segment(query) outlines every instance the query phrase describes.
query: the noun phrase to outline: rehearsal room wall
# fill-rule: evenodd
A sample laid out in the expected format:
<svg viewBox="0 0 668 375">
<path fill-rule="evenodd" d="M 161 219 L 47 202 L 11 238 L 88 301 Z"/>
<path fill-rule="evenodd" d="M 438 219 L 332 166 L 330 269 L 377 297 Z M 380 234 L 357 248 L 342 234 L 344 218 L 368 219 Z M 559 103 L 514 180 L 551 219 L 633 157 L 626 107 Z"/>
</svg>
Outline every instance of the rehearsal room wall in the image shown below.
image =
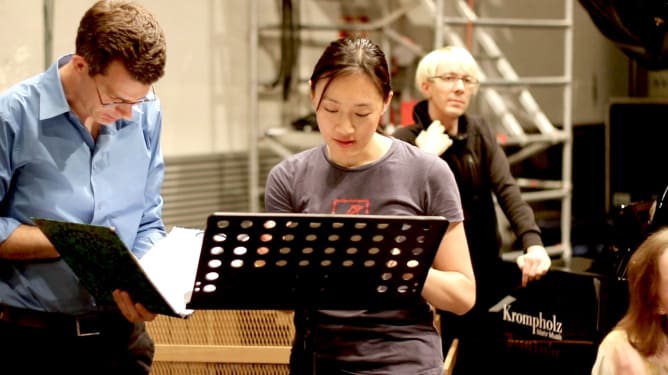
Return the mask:
<svg viewBox="0 0 668 375">
<path fill-rule="evenodd" d="M 166 74 L 155 86 L 163 104 L 164 118 L 163 148 L 165 155 L 186 155 L 245 150 L 249 148 L 249 62 L 250 2 L 241 0 L 143 0 L 144 4 L 157 15 L 167 34 L 168 56 Z M 46 61 L 51 62 L 60 55 L 73 51 L 77 23 L 84 11 L 94 1 L 86 0 L 26 0 L 20 1 L 0 0 L 0 44 L 0 89 L 43 70 Z M 574 41 L 573 120 L 574 124 L 603 122 L 609 97 L 626 95 L 627 60 L 609 41 L 602 37 L 580 5 L 574 1 Z M 513 36 L 512 31 L 499 31 L 498 36 L 516 70 L 534 75 L 541 75 L 541 66 L 552 67 L 560 62 L 542 60 L 545 51 L 529 47 L 529 41 Z M 525 18 L 540 2 L 540 8 L 563 12 L 563 0 L 507 0 L 491 2 L 485 11 L 490 12 L 503 8 L 505 13 Z M 302 18 L 312 24 L 319 22 L 330 24 L 336 22 L 337 2 L 317 0 L 301 0 Z M 318 41 L 314 47 L 305 46 L 300 54 L 300 76 L 306 76 L 323 45 L 318 44 L 338 36 L 335 31 L 311 33 L 310 37 Z M 278 56 L 259 51 L 259 80 L 268 81 L 277 75 Z M 54 4 L 52 56 L 45 56 L 43 7 L 45 3 Z M 262 103 L 259 127 L 276 126 L 282 122 L 279 103 Z M 258 0 L 259 22 L 278 22 L 280 1 Z M 546 113 L 556 117 L 562 107 L 559 95 L 544 95 L 539 97 Z M 426 49 L 432 48 L 430 44 L 424 43 Z"/>
</svg>

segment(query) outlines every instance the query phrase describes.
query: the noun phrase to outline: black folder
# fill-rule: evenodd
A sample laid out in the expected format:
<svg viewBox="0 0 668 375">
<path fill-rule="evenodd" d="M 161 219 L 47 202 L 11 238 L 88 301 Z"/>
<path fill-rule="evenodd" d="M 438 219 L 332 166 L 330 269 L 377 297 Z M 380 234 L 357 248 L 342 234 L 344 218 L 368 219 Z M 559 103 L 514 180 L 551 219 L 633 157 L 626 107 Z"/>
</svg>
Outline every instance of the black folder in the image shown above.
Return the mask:
<svg viewBox="0 0 668 375">
<path fill-rule="evenodd" d="M 133 253 L 129 250 L 111 227 L 76 223 L 36 218 L 32 218 L 35 223 L 49 239 L 64 260 L 78 277 L 81 283 L 95 298 L 98 305 L 102 307 L 116 307 L 112 294 L 112 290 L 121 289 L 127 291 L 133 300 L 141 303 L 152 312 L 174 317 L 187 318 L 192 312 L 184 308 L 188 296 L 183 296 L 182 306 L 177 306 L 166 297 L 172 291 L 161 291 L 146 273 Z M 171 263 L 164 266 L 171 267 Z"/>
</svg>

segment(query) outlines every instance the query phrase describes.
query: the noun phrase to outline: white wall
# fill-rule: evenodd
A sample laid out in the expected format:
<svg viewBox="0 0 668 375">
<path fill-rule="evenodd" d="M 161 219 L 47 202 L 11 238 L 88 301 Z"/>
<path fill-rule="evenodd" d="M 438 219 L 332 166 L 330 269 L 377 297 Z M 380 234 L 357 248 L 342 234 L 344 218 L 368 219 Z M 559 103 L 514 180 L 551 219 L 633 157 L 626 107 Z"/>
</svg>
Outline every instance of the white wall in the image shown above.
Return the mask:
<svg viewBox="0 0 668 375">
<path fill-rule="evenodd" d="M 157 15 L 166 33 L 168 49 L 166 74 L 155 86 L 163 104 L 164 120 L 163 147 L 165 155 L 184 155 L 208 153 L 223 150 L 247 150 L 248 66 L 248 7 L 246 1 L 226 0 L 199 0 L 187 1 L 143 0 L 144 4 Z M 26 0 L 20 1 L 0 0 L 0 13 L 3 19 L 0 28 L 0 89 L 5 88 L 15 82 L 44 70 L 44 26 L 41 0 Z M 75 34 L 81 16 L 94 0 L 54 0 L 52 62 L 59 56 L 73 51 Z"/>
<path fill-rule="evenodd" d="M 155 87 L 163 103 L 164 117 L 163 149 L 166 155 L 185 155 L 247 149 L 249 124 L 249 0 L 143 0 L 144 4 L 157 15 L 167 33 L 168 53 L 166 75 Z M 627 63 L 625 56 L 600 34 L 580 5 L 575 1 L 574 97 L 573 120 L 574 124 L 604 121 L 608 97 L 626 95 Z M 0 89 L 44 69 L 44 57 L 42 0 L 0 0 L 0 46 Z M 77 24 L 85 9 L 92 4 L 93 0 L 54 0 L 55 5 L 53 55 L 51 59 L 73 50 Z M 512 38 L 512 48 L 506 50 L 519 72 L 540 73 L 543 66 L 550 69 L 559 63 L 545 60 L 544 50 L 529 46 L 528 41 L 539 41 L 545 48 L 550 49 L 550 40 L 537 33 L 526 39 L 503 32 L 499 38 Z M 562 7 L 563 0 L 498 0 L 489 3 L 489 7 L 506 10 L 508 14 L 525 15 Z M 301 0 L 302 21 L 313 24 L 339 22 L 337 3 L 332 1 Z M 336 30 L 309 32 L 309 37 L 318 42 L 310 49 L 300 53 L 300 76 L 307 76 L 321 47 L 316 44 L 337 36 Z M 273 56 L 264 50 L 259 53 L 259 79 L 265 82 L 275 77 L 277 56 L 275 48 Z M 260 118 L 264 127 L 281 125 L 281 110 L 276 101 L 264 101 Z M 262 22 L 278 22 L 278 0 L 258 0 L 258 14 Z M 558 116 L 561 106 L 560 97 L 550 94 L 536 96 L 549 116 Z M 302 106 L 307 96 L 295 98 Z"/>
<path fill-rule="evenodd" d="M 0 89 L 5 88 L 19 80 L 42 70 L 44 65 L 43 28 L 41 1 L 33 0 L 20 1 L 0 0 L 0 14 L 2 18 L 0 25 L 0 70 Z"/>
<path fill-rule="evenodd" d="M 162 101 L 164 114 L 163 148 L 166 155 L 183 155 L 208 153 L 220 150 L 233 150 L 246 149 L 247 140 L 245 129 L 246 125 L 248 84 L 247 79 L 247 2 L 220 0 L 170 1 L 144 0 L 143 4 L 155 13 L 166 33 L 168 53 L 165 76 L 156 84 L 156 90 Z M 55 0 L 54 39 L 54 58 L 60 54 L 74 51 L 74 38 L 79 19 L 94 0 Z"/>
<path fill-rule="evenodd" d="M 598 31 L 585 10 L 577 3 L 574 10 L 574 26 L 573 87 L 573 118 L 575 124 L 601 123 L 605 120 L 609 107 L 609 98 L 628 96 L 628 85 L 629 59 L 612 42 L 607 39 Z"/>
</svg>

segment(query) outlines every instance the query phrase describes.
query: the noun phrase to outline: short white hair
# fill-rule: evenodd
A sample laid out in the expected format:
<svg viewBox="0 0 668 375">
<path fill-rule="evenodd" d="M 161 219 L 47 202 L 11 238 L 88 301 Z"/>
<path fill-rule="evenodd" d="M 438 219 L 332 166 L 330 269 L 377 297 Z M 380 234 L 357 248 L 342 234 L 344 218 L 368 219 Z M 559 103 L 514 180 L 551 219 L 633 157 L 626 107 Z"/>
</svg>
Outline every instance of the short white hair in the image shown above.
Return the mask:
<svg viewBox="0 0 668 375">
<path fill-rule="evenodd" d="M 463 72 L 479 81 L 481 80 L 481 72 L 477 63 L 469 51 L 463 47 L 451 46 L 447 46 L 432 51 L 423 57 L 418 64 L 415 77 L 415 84 L 418 90 L 422 93 L 422 84 L 427 81 L 432 77 L 449 72 Z"/>
</svg>

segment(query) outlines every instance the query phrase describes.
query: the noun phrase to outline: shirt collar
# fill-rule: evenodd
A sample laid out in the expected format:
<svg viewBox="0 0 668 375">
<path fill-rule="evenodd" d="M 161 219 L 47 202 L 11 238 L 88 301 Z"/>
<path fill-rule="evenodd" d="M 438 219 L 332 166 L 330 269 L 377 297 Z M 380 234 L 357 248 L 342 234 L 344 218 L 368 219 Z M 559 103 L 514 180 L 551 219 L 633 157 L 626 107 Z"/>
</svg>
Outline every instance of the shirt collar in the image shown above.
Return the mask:
<svg viewBox="0 0 668 375">
<path fill-rule="evenodd" d="M 40 108 L 39 119 L 43 120 L 61 115 L 70 111 L 70 107 L 66 98 L 60 76 L 59 68 L 61 67 L 72 59 L 73 54 L 68 54 L 62 56 L 44 72 L 44 76 L 38 89 L 40 96 Z"/>
</svg>

